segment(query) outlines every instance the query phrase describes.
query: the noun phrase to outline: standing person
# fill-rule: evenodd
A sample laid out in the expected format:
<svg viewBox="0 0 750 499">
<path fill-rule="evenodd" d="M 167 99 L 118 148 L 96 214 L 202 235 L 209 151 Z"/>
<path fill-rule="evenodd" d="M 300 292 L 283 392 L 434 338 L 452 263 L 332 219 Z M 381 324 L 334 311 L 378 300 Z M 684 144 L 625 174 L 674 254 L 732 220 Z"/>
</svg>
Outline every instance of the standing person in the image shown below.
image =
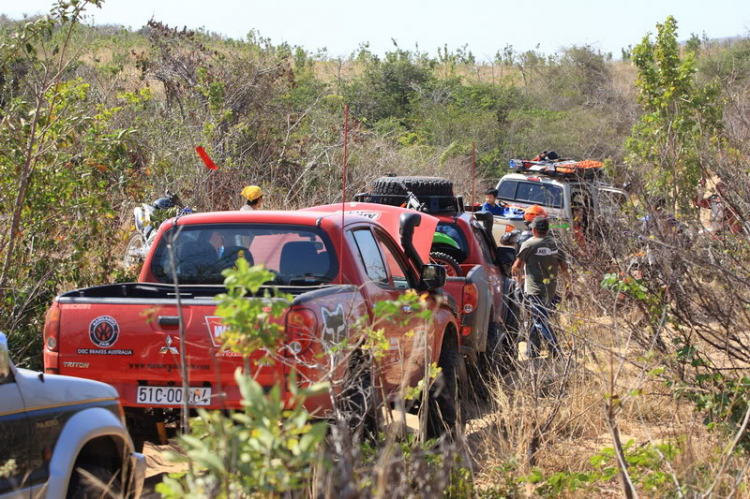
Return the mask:
<svg viewBox="0 0 750 499">
<path fill-rule="evenodd" d="M 240 209 L 240 211 L 249 211 L 258 210 L 262 208 L 263 197 L 262 189 L 258 186 L 253 185 L 251 186 L 246 186 L 241 192 L 241 196 L 245 198 L 246 202 Z"/>
<path fill-rule="evenodd" d="M 571 206 L 572 218 L 572 228 L 574 239 L 580 248 L 585 249 L 586 247 L 586 242 L 587 222 L 584 205 L 580 204 L 574 204 Z"/>
<path fill-rule="evenodd" d="M 486 191 L 485 198 L 485 202 L 480 209 L 483 211 L 487 211 L 493 214 L 493 216 L 501 216 L 505 213 L 503 207 L 497 204 L 498 189 L 491 188 Z"/>
<path fill-rule="evenodd" d="M 524 290 L 532 321 L 532 326 L 529 331 L 527 354 L 529 358 L 538 357 L 540 343 L 539 332 L 544 337 L 548 344 L 550 352 L 553 358 L 561 354 L 556 335 L 550 321 L 550 315 L 555 306 L 558 278 L 561 273 L 567 282 L 566 295 L 570 295 L 570 280 L 565 255 L 549 233 L 550 227 L 547 217 L 536 216 L 530 224 L 533 237 L 522 244 L 517 258 L 512 268 L 513 275 L 519 282 L 524 281 Z"/>
<path fill-rule="evenodd" d="M 711 232 L 717 234 L 728 231 L 734 234 L 740 234 L 742 231 L 742 225 L 740 218 L 732 207 L 726 201 L 727 185 L 720 179 L 715 185 L 716 192 L 708 197 L 704 197 L 704 192 L 698 192 L 694 200 L 694 204 L 699 207 L 710 210 L 710 218 Z M 701 186 L 705 188 L 706 180 L 701 179 Z"/>
</svg>

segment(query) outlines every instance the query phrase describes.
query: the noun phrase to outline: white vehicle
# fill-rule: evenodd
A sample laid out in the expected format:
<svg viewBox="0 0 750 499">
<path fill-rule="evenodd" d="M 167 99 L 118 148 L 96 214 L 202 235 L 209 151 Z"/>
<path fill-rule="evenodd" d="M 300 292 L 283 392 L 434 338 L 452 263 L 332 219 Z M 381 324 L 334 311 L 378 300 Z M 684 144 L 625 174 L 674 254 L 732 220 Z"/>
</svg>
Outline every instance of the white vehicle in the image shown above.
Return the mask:
<svg viewBox="0 0 750 499">
<path fill-rule="evenodd" d="M 568 175 L 541 170 L 506 174 L 497 183 L 498 201 L 521 208 L 526 208 L 535 204 L 544 207 L 552 221 L 553 228 L 570 229 L 573 218 L 573 209 L 580 208 L 585 219 L 592 222 L 601 215 L 614 215 L 628 199 L 628 194 L 623 190 L 604 183 L 594 176 Z M 526 228 L 521 217 L 514 219 L 495 218 L 496 226 L 493 235 L 498 242 L 509 226 L 522 230 Z"/>
<path fill-rule="evenodd" d="M 124 423 L 124 417 L 116 390 L 107 384 L 83 379 L 42 373 L 15 368 L 10 361 L 5 334 L 0 333 L 0 499 L 19 498 L 64 498 L 115 497 L 136 498 L 140 496 L 145 476 L 145 457 L 133 451 L 133 444 Z M 106 484 L 111 494 L 104 494 L 102 484 Z M 85 369 L 84 362 L 78 368 Z"/>
</svg>

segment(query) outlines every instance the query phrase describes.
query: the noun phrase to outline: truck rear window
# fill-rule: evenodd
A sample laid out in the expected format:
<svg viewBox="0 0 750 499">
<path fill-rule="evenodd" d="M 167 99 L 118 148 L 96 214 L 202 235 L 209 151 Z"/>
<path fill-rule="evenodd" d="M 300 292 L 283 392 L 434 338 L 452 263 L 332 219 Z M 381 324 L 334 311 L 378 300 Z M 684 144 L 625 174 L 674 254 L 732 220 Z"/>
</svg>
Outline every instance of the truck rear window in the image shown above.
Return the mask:
<svg viewBox="0 0 750 499">
<path fill-rule="evenodd" d="M 173 283 L 173 276 L 168 243 L 176 233 L 177 239 L 174 245 L 175 270 L 181 284 L 220 284 L 224 283 L 223 270 L 234 266 L 240 254 L 252 265 L 262 264 L 277 275 L 274 284 L 298 286 L 322 284 L 333 281 L 338 269 L 334 250 L 326 234 L 318 228 L 280 225 L 240 224 L 213 224 L 209 225 L 187 225 L 170 229 L 161 239 L 152 259 L 151 269 L 158 282 Z"/>
<path fill-rule="evenodd" d="M 501 181 L 498 187 L 498 198 L 507 201 L 518 201 L 524 203 L 537 204 L 548 207 L 563 208 L 563 189 L 558 186 L 541 182 L 531 182 L 511 180 Z"/>
<path fill-rule="evenodd" d="M 434 247 L 434 249 L 448 254 L 458 261 L 459 264 L 464 262 L 469 255 L 470 249 L 466 236 L 458 225 L 454 223 L 444 222 L 439 222 L 435 230 L 440 233 L 447 235 L 454 240 L 458 247 L 459 248 L 453 248 L 441 245 L 438 247 Z"/>
</svg>

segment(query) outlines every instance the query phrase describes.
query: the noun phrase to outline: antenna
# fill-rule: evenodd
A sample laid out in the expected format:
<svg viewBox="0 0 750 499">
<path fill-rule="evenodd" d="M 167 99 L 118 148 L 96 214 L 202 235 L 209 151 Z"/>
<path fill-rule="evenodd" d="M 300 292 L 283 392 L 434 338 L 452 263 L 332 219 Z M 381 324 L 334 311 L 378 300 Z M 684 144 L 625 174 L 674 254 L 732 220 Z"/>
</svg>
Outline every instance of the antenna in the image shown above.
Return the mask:
<svg viewBox="0 0 750 499">
<path fill-rule="evenodd" d="M 340 235 L 340 244 L 339 249 L 341 256 L 340 283 L 344 285 L 343 274 L 344 265 L 343 267 L 344 247 L 343 243 L 344 233 L 345 214 L 346 192 L 347 164 L 348 142 L 348 104 L 345 104 L 344 109 L 345 118 L 344 129 L 343 155 L 342 174 L 342 219 Z"/>
<path fill-rule="evenodd" d="M 471 177 L 471 205 L 473 206 L 475 202 L 475 142 L 472 142 L 472 154 Z"/>
</svg>

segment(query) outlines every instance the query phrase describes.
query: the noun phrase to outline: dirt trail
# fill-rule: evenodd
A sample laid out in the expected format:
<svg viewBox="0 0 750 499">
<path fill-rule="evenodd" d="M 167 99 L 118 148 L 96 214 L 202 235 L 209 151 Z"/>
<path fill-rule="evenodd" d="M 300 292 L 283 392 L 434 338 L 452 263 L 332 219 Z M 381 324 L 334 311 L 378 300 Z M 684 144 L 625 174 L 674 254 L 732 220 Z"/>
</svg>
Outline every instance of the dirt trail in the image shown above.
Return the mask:
<svg viewBox="0 0 750 499">
<path fill-rule="evenodd" d="M 163 477 L 168 474 L 181 472 L 187 470 L 187 465 L 180 463 L 173 463 L 169 461 L 167 456 L 169 451 L 181 453 L 179 448 L 173 441 L 166 445 L 158 445 L 148 442 L 145 444 L 143 452 L 146 458 L 147 469 L 146 474 L 146 481 L 143 492 L 142 499 L 157 499 L 162 496 L 154 491 L 157 484 L 161 483 Z"/>
</svg>

